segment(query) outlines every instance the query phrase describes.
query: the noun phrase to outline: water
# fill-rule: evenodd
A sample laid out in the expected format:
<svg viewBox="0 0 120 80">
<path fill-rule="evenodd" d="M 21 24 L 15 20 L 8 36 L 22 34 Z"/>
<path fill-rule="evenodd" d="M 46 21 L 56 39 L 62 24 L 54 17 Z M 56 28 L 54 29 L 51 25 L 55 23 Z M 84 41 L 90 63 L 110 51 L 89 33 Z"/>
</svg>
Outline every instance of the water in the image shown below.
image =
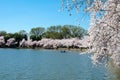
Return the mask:
<svg viewBox="0 0 120 80">
<path fill-rule="evenodd" d="M 0 80 L 115 80 L 113 76 L 115 76 L 108 71 L 104 66 L 94 66 L 91 62 L 89 55 L 79 55 L 78 52 L 72 52 L 60 53 L 60 51 L 58 50 L 41 50 L 23 49 L 0 49 Z"/>
</svg>

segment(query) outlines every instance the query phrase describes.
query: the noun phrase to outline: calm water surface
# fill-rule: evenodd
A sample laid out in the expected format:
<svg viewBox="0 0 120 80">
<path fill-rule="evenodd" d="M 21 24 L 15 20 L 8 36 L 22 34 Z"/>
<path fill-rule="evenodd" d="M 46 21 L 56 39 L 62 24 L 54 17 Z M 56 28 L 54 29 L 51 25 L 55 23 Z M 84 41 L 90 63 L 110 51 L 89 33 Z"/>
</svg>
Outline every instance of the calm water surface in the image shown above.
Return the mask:
<svg viewBox="0 0 120 80">
<path fill-rule="evenodd" d="M 82 55 L 76 54 L 79 52 L 72 52 L 60 53 L 60 51 L 58 50 L 41 50 L 23 49 L 0 49 L 0 80 L 115 80 L 115 78 L 113 74 L 103 66 L 94 66 L 91 62 L 89 55 Z"/>
</svg>

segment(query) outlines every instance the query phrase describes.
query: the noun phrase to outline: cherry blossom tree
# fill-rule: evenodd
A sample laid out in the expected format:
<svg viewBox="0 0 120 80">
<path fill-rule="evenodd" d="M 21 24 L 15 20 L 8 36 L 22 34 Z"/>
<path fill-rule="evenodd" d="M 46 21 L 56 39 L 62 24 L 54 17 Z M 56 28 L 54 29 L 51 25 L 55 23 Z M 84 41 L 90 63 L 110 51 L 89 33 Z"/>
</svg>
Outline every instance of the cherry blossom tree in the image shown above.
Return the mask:
<svg viewBox="0 0 120 80">
<path fill-rule="evenodd" d="M 94 25 L 92 25 L 90 30 L 89 31 L 91 42 L 92 47 L 92 51 L 96 52 L 98 54 L 96 54 L 92 57 L 95 63 L 96 62 L 105 62 L 109 60 L 112 60 L 114 64 L 115 64 L 120 67 L 120 0 L 108 0 L 103 4 L 104 3 L 100 3 L 102 4 L 100 8 L 101 9 L 103 9 L 105 11 L 103 15 L 99 20 L 97 17 L 94 23 Z"/>
<path fill-rule="evenodd" d="M 19 47 L 23 47 L 22 48 L 26 47 L 30 48 L 28 47 L 35 48 L 35 47 L 38 48 L 52 49 L 63 48 L 81 48 L 82 47 L 87 48 L 88 46 L 87 45 L 88 41 L 84 42 L 82 41 L 87 38 L 83 38 L 83 40 L 81 40 L 78 38 L 63 39 L 59 40 L 61 39 L 46 39 L 44 38 L 38 41 L 26 40 L 24 39 L 20 42 Z M 10 43 L 9 41 L 8 43 L 6 44 Z M 10 41 L 12 40 L 8 40 Z"/>
<path fill-rule="evenodd" d="M 89 12 L 91 17 L 90 27 L 89 32 L 90 38 L 90 52 L 95 53 L 92 57 L 93 61 L 96 63 L 105 63 L 110 60 L 113 61 L 114 64 L 120 67 L 120 0 L 62 0 L 62 4 L 63 8 L 62 9 L 68 8 L 66 9 L 69 11 L 70 11 L 75 8 L 78 13 L 79 9 L 84 9 L 84 10 Z"/>
<path fill-rule="evenodd" d="M 0 36 L 0 47 L 4 46 L 5 45 L 5 41 L 4 36 Z"/>
<path fill-rule="evenodd" d="M 11 47 L 16 47 L 17 41 L 16 43 L 15 38 L 11 38 L 7 40 L 6 46 Z"/>
</svg>

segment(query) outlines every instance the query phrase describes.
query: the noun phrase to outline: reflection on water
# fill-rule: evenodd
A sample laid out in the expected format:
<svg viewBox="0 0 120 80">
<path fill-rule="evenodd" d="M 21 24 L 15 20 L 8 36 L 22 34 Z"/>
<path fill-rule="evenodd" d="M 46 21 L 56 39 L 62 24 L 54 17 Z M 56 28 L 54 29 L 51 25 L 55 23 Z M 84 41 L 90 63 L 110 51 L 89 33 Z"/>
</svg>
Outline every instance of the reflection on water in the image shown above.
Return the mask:
<svg viewBox="0 0 120 80">
<path fill-rule="evenodd" d="M 115 77 L 119 78 L 117 79 L 116 80 L 120 79 L 119 74 L 120 76 L 119 72 L 116 72 L 117 76 L 113 74 L 110 70 L 101 65 L 99 66 L 95 66 L 92 64 L 88 54 L 84 55 L 82 55 L 76 54 L 79 52 L 72 52 L 62 53 L 58 50 L 41 50 L 23 49 L 0 49 L 0 80 L 115 80 L 115 79 Z"/>
<path fill-rule="evenodd" d="M 116 80 L 120 80 L 120 68 L 117 68 L 117 70 L 116 68 L 114 72 L 116 76 Z"/>
<path fill-rule="evenodd" d="M 120 80 L 120 68 L 116 67 L 112 62 L 109 62 L 109 67 L 108 68 L 111 73 L 114 74 L 114 80 Z"/>
</svg>

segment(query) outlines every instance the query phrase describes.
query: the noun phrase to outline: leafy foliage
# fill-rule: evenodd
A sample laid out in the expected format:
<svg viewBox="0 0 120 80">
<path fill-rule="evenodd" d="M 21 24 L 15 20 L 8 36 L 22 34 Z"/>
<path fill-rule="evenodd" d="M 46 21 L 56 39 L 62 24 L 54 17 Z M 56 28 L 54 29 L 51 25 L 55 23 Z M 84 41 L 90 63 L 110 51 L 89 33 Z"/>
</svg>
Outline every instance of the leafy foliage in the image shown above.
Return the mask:
<svg viewBox="0 0 120 80">
<path fill-rule="evenodd" d="M 0 31 L 0 36 L 4 36 L 8 33 L 6 31 Z"/>
<path fill-rule="evenodd" d="M 32 28 L 30 32 L 31 36 L 30 35 L 30 39 L 35 40 L 40 40 L 41 39 L 43 34 L 45 30 L 43 27 L 35 27 L 37 28 Z"/>
<path fill-rule="evenodd" d="M 59 26 L 53 26 L 49 27 L 45 33 L 44 32 L 44 37 L 48 38 L 57 39 L 61 39 L 65 38 L 65 39 L 69 38 L 73 38 L 78 37 L 76 38 L 81 38 L 88 33 L 87 32 L 87 31 L 80 27 L 79 26 L 67 25 L 62 26 L 58 25 Z"/>
</svg>

